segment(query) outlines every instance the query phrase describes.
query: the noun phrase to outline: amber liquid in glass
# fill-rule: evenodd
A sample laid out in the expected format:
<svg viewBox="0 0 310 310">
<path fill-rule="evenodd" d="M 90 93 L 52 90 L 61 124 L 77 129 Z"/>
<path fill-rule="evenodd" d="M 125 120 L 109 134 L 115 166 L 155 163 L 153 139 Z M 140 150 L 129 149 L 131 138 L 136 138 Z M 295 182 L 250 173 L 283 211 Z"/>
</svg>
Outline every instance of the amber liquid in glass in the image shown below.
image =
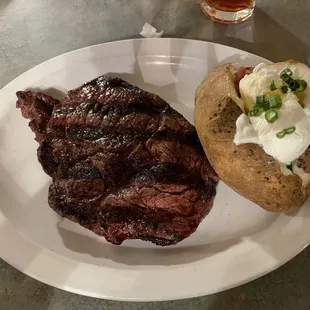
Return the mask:
<svg viewBox="0 0 310 310">
<path fill-rule="evenodd" d="M 236 23 L 247 20 L 253 13 L 255 5 L 255 0 L 200 0 L 200 6 L 205 15 L 207 15 L 211 19 L 218 22 L 223 23 Z"/>
<path fill-rule="evenodd" d="M 204 0 L 204 2 L 215 9 L 223 11 L 231 12 L 235 12 L 248 8 L 253 2 L 253 0 Z"/>
</svg>

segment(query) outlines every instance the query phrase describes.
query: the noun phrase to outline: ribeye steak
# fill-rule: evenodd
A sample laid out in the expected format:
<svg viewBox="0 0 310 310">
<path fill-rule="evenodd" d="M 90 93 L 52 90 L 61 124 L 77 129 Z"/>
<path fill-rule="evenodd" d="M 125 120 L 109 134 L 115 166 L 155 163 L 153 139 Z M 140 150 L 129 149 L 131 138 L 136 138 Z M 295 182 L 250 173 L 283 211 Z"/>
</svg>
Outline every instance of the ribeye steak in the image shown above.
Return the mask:
<svg viewBox="0 0 310 310">
<path fill-rule="evenodd" d="M 30 126 L 36 135 L 36 139 L 39 143 L 38 158 L 45 172 L 52 178 L 53 182 L 49 189 L 48 203 L 59 215 L 74 221 L 100 235 L 113 244 L 120 244 L 127 239 L 138 239 L 147 240 L 159 245 L 168 245 L 175 244 L 192 234 L 211 209 L 216 191 L 217 177 L 206 158 L 200 144 L 194 127 L 183 117 L 158 96 L 144 91 L 120 79 L 101 76 L 71 91 L 60 101 L 42 93 L 29 91 L 17 91 L 17 107 L 21 109 L 22 115 L 30 120 Z"/>
</svg>

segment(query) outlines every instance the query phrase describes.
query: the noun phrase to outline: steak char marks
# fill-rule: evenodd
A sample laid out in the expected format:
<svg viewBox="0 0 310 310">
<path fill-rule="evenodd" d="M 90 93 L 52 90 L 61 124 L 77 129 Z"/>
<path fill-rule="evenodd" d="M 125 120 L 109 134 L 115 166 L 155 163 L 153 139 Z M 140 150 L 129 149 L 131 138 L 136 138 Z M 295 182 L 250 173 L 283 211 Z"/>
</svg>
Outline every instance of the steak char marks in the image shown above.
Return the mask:
<svg viewBox="0 0 310 310">
<path fill-rule="evenodd" d="M 38 158 L 45 172 L 53 179 L 48 198 L 49 205 L 60 215 L 74 221 L 100 235 L 113 244 L 120 244 L 127 239 L 142 239 L 161 245 L 175 244 L 192 234 L 211 209 L 216 191 L 217 177 L 204 155 L 194 127 L 183 117 L 158 96 L 144 91 L 119 79 L 102 76 L 69 92 L 60 102 L 46 95 L 29 91 L 17 93 L 17 107 L 21 109 L 23 116 L 30 119 L 30 126 L 36 135 L 36 139 L 40 144 L 38 151 Z"/>
</svg>

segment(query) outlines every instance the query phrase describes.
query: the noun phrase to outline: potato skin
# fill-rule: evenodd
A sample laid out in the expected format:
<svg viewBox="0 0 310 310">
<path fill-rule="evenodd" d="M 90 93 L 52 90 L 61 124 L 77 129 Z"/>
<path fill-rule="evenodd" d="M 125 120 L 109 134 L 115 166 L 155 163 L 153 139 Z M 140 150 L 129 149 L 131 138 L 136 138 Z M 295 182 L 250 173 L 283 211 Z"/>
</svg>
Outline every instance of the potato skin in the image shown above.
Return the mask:
<svg viewBox="0 0 310 310">
<path fill-rule="evenodd" d="M 284 212 L 298 208 L 309 196 L 310 188 L 310 184 L 303 188 L 301 180 L 297 175 L 290 175 L 286 176 L 281 172 L 279 163 L 272 157 L 266 154 L 261 147 L 255 144 L 245 144 L 237 146 L 233 142 L 234 137 L 236 130 L 236 121 L 242 111 L 232 98 L 236 95 L 234 87 L 234 73 L 232 65 L 226 64 L 210 72 L 197 89 L 195 99 L 195 103 L 194 120 L 198 135 L 208 159 L 221 180 L 241 195 L 255 203 L 266 210 L 274 212 Z M 297 165 L 305 170 L 306 173 L 310 173 L 310 150 L 308 149 L 304 155 L 298 160 Z"/>
</svg>

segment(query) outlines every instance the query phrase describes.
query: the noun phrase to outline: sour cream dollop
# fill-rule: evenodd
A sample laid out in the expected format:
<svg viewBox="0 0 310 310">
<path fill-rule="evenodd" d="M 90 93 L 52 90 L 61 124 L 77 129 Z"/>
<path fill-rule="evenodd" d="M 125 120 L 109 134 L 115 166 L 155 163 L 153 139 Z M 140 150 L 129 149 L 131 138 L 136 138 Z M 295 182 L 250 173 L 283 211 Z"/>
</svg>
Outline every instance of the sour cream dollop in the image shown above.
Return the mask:
<svg viewBox="0 0 310 310">
<path fill-rule="evenodd" d="M 254 143 L 260 145 L 267 154 L 273 157 L 280 162 L 284 164 L 289 164 L 300 157 L 310 145 L 310 117 L 309 108 L 305 109 L 300 105 L 298 97 L 290 90 L 284 95 L 280 89 L 284 84 L 280 77 L 280 73 L 277 69 L 271 68 L 265 64 L 259 64 L 254 69 L 252 74 L 247 75 L 241 80 L 239 85 L 241 97 L 244 102 L 246 107 L 251 107 L 255 104 L 257 96 L 270 92 L 270 86 L 273 81 L 282 100 L 282 106 L 278 112 L 278 119 L 273 123 L 269 123 L 265 118 L 265 112 L 257 116 L 249 116 L 244 113 L 239 116 L 236 123 L 236 133 L 233 141 L 237 145 L 248 143 Z M 285 135 L 281 140 L 276 135 L 283 130 L 291 127 L 295 127 L 295 131 L 291 134 Z"/>
</svg>

